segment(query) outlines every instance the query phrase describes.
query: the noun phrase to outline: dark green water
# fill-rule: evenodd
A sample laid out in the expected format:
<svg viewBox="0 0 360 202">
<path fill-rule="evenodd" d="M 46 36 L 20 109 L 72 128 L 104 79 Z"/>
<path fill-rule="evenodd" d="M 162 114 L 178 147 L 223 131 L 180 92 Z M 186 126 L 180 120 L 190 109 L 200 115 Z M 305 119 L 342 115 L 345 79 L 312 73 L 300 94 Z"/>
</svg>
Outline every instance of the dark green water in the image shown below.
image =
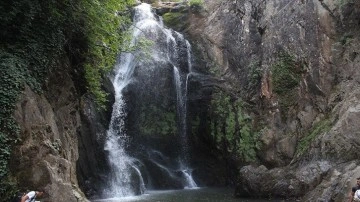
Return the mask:
<svg viewBox="0 0 360 202">
<path fill-rule="evenodd" d="M 143 195 L 139 196 L 135 196 L 122 198 L 113 198 L 109 199 L 93 200 L 93 202 L 284 202 L 284 200 L 277 200 L 255 199 L 249 199 L 233 198 L 233 189 L 223 188 L 200 188 L 198 189 L 171 190 L 163 191 L 149 191 Z"/>
</svg>

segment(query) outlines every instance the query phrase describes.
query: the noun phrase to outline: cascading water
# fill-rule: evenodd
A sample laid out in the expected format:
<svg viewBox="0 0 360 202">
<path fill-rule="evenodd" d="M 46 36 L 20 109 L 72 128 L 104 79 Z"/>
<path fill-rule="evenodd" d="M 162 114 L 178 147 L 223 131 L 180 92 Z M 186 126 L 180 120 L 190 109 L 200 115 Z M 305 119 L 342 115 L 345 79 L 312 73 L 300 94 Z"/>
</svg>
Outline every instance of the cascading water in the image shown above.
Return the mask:
<svg viewBox="0 0 360 202">
<path fill-rule="evenodd" d="M 187 134 L 187 99 L 188 79 L 192 72 L 191 49 L 190 43 L 186 40 L 184 38 L 181 34 L 176 32 L 177 38 L 185 42 L 186 50 L 187 64 L 186 62 L 187 68 L 187 72 L 181 74 L 178 68 L 174 65 L 173 70 L 174 68 L 174 76 L 176 88 L 177 96 L 177 109 L 179 121 L 179 128 L 181 139 L 182 153 L 180 159 L 180 168 L 185 178 L 185 188 L 197 188 L 197 185 L 193 179 L 191 175 L 192 171 L 193 170 L 187 167 L 189 159 L 189 154 Z"/>
<path fill-rule="evenodd" d="M 182 148 L 178 168 L 183 174 L 184 188 L 193 188 L 197 187 L 191 175 L 191 170 L 188 166 L 188 161 L 189 151 L 187 143 L 186 114 L 186 105 L 187 83 L 189 74 L 192 70 L 191 61 L 191 47 L 181 34 L 165 28 L 160 20 L 152 13 L 150 5 L 143 3 L 135 7 L 133 32 L 131 46 L 134 46 L 140 38 L 145 38 L 154 42 L 149 51 L 150 57 L 146 59 L 147 63 L 139 59 L 145 55 L 140 51 L 135 51 L 132 53 L 125 53 L 121 54 L 114 70 L 113 84 L 115 92 L 115 101 L 109 128 L 107 132 L 107 139 L 105 145 L 105 150 L 108 151 L 108 159 L 112 170 L 110 179 L 109 186 L 105 191 L 108 197 L 120 197 L 136 195 L 144 192 L 145 186 L 141 170 L 142 163 L 137 159 L 129 155 L 126 150 L 127 145 L 129 138 L 126 132 L 127 102 L 124 93 L 124 89 L 142 79 L 135 76 L 138 68 L 143 69 L 138 71 L 152 72 L 156 68 L 169 68 L 169 63 L 173 68 L 173 73 L 177 98 L 177 109 L 179 126 L 178 130 L 182 140 L 180 143 Z M 180 59 L 180 55 L 187 58 L 186 64 Z M 185 54 L 183 49 L 179 48 L 180 46 L 185 47 Z M 132 182 L 137 179 L 137 183 Z"/>
</svg>

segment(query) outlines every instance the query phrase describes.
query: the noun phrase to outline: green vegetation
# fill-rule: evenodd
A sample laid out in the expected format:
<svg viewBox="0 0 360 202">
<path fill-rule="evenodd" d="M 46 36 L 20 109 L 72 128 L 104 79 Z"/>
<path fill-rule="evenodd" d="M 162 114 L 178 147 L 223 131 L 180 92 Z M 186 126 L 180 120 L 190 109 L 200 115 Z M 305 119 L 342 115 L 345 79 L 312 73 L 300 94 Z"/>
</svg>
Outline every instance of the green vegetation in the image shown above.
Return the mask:
<svg viewBox="0 0 360 202">
<path fill-rule="evenodd" d="M 176 134 L 177 127 L 176 122 L 176 114 L 175 109 L 169 109 L 170 111 L 165 110 L 158 107 L 154 105 L 150 105 L 148 106 L 143 106 L 141 110 L 141 114 L 139 118 L 139 126 L 140 132 L 144 135 L 172 135 Z"/>
<path fill-rule="evenodd" d="M 40 93 L 49 72 L 58 71 L 64 71 L 60 69 L 63 58 L 69 58 L 74 69 L 78 76 L 86 78 L 87 88 L 96 98 L 98 105 L 102 106 L 105 100 L 105 94 L 101 89 L 101 75 L 113 67 L 115 56 L 119 51 L 120 45 L 126 40 L 126 36 L 121 30 L 130 22 L 128 8 L 134 0 L 125 0 L 120 3 L 115 0 L 100 1 L 96 0 L 49 0 L 45 1 L 35 0 L 13 0 L 11 1 L 1 1 L 0 6 L 0 36 L 1 40 L 0 45 L 0 108 L 0 193 L 2 200 L 9 201 L 9 197 L 16 191 L 16 181 L 10 175 L 8 164 L 12 147 L 19 139 L 19 128 L 12 117 L 18 97 L 25 84 L 35 91 Z"/>
<path fill-rule="evenodd" d="M 261 66 L 260 61 L 256 60 L 256 61 L 251 62 L 249 66 L 249 75 L 248 73 L 249 82 L 247 87 L 248 89 L 252 89 L 260 84 L 262 76 Z"/>
<path fill-rule="evenodd" d="M 340 7 L 342 7 L 349 3 L 353 3 L 355 1 L 353 0 L 338 0 L 334 2 Z"/>
<path fill-rule="evenodd" d="M 214 75 L 217 76 L 221 76 L 221 67 L 220 67 L 215 63 L 213 61 L 210 65 L 209 72 Z"/>
<path fill-rule="evenodd" d="M 77 12 L 82 13 L 87 13 L 84 17 L 84 30 L 86 34 L 88 49 L 85 56 L 86 57 L 84 66 L 85 68 L 85 77 L 88 83 L 88 90 L 94 95 L 99 106 L 104 107 L 103 105 L 106 101 L 106 94 L 101 89 L 101 76 L 105 73 L 112 69 L 115 62 L 116 55 L 118 54 L 120 49 L 126 38 L 126 34 L 119 29 L 126 26 L 130 22 L 128 16 L 122 17 L 121 16 L 126 10 L 127 6 L 131 5 L 134 1 L 130 0 L 124 1 L 120 4 L 117 0 L 97 1 L 89 1 L 83 0 L 81 3 L 82 8 Z"/>
<path fill-rule="evenodd" d="M 278 95 L 282 95 L 286 94 L 290 91 L 291 91 L 296 87 L 298 86 L 301 76 L 300 72 L 301 73 L 298 69 L 297 64 L 294 57 L 288 54 L 284 53 L 280 54 L 277 62 L 272 66 L 273 80 L 274 92 L 278 94 Z"/>
<path fill-rule="evenodd" d="M 307 151 L 310 146 L 311 142 L 313 142 L 314 139 L 320 135 L 325 133 L 329 131 L 331 128 L 331 122 L 329 119 L 325 119 L 315 124 L 309 134 L 302 138 L 297 146 L 296 155 L 298 157 L 302 155 L 306 151 Z"/>
<path fill-rule="evenodd" d="M 190 124 L 191 130 L 191 134 L 196 134 L 198 129 L 199 129 L 201 121 L 201 120 L 200 116 L 194 116 L 190 118 Z"/>
<path fill-rule="evenodd" d="M 237 156 L 241 159 L 246 162 L 250 162 L 256 160 L 256 152 L 259 147 L 259 140 L 258 142 L 259 133 L 254 130 L 252 124 L 251 118 L 244 112 L 243 107 L 242 101 L 234 98 L 222 91 L 218 91 L 213 94 L 213 99 L 211 105 L 211 109 L 212 113 L 211 118 L 211 134 L 213 138 L 217 145 L 218 149 L 224 150 Z"/>
<path fill-rule="evenodd" d="M 166 13 L 162 16 L 165 24 L 170 27 L 171 27 L 176 30 L 184 30 L 187 25 L 187 18 L 188 14 L 180 12 L 170 12 Z"/>
<path fill-rule="evenodd" d="M 160 3 L 165 2 L 183 2 L 183 0 L 160 0 L 162 1 L 156 0 L 149 0 L 148 3 L 152 5 L 154 7 L 158 7 Z"/>
<path fill-rule="evenodd" d="M 283 119 L 285 114 L 291 106 L 295 105 L 297 98 L 297 93 L 296 88 L 300 85 L 301 75 L 303 71 L 303 65 L 296 61 L 294 57 L 286 53 L 280 53 L 278 59 L 278 60 L 275 64 L 271 66 L 273 87 L 274 92 L 278 95 L 279 99 L 280 110 L 281 110 L 283 114 Z"/>
<path fill-rule="evenodd" d="M 0 155 L 0 179 L 7 175 L 8 170 L 7 163 L 9 159 L 11 150 L 11 146 L 18 141 L 19 128 L 16 123 L 12 115 L 16 102 L 19 93 L 23 88 L 25 78 L 25 74 L 18 70 L 25 67 L 20 58 L 14 57 L 10 55 L 4 54 L 0 54 L 0 70 L 2 73 L 0 77 L 0 80 L 2 84 L 0 90 Z M 5 186 L 0 183 L 1 187 Z"/>
<path fill-rule="evenodd" d="M 354 36 L 352 34 L 346 33 L 340 38 L 340 43 L 344 46 L 345 46 L 351 43 L 351 41 L 353 41 Z"/>
<path fill-rule="evenodd" d="M 197 10 L 195 11 L 200 11 L 204 4 L 204 0 L 189 0 L 189 4 L 191 8 Z"/>
</svg>

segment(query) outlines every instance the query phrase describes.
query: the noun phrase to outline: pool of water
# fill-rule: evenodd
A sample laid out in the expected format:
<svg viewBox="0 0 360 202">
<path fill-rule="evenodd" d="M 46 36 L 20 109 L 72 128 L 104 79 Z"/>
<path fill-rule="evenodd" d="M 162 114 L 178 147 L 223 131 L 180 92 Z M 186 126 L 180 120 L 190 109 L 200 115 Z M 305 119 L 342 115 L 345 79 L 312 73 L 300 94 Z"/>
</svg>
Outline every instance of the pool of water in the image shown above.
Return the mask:
<svg viewBox="0 0 360 202">
<path fill-rule="evenodd" d="M 140 202 L 138 201 L 145 202 L 241 202 L 284 202 L 285 200 L 256 199 L 240 198 L 233 198 L 233 189 L 225 188 L 199 188 L 197 189 L 171 190 L 161 191 L 148 191 L 144 194 L 139 196 L 135 196 L 119 198 L 110 198 L 106 199 L 92 200 L 92 202 Z"/>
</svg>

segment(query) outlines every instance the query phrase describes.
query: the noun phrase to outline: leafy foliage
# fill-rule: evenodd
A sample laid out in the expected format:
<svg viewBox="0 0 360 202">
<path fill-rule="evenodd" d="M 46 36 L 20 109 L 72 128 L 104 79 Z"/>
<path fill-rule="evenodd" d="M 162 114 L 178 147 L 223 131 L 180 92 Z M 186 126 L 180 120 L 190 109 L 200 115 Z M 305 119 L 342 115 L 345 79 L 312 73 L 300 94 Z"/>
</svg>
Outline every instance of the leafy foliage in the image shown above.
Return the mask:
<svg viewBox="0 0 360 202">
<path fill-rule="evenodd" d="M 204 4 L 204 0 L 190 0 L 189 3 L 190 7 L 196 11 L 200 11 Z"/>
<path fill-rule="evenodd" d="M 0 70 L 3 74 L 0 74 L 0 81 L 2 84 L 0 88 L 0 153 L 0 178 L 2 178 L 8 173 L 7 163 L 10 156 L 11 148 L 12 144 L 16 142 L 18 138 L 19 129 L 11 115 L 12 115 L 18 95 L 19 91 L 21 91 L 25 80 L 25 76 L 23 72 L 18 69 L 23 68 L 24 64 L 21 59 L 8 54 L 0 54 Z"/>
<path fill-rule="evenodd" d="M 299 85 L 301 79 L 301 75 L 303 71 L 303 65 L 299 62 L 296 61 L 294 57 L 286 53 L 280 53 L 277 62 L 271 66 L 274 91 L 279 97 L 280 108 L 283 114 L 284 119 L 285 112 L 289 110 L 287 109 L 292 106 L 296 103 L 297 93 L 296 89 Z"/>
<path fill-rule="evenodd" d="M 188 14 L 183 12 L 169 12 L 167 13 L 166 13 L 162 16 L 165 24 L 172 28 L 176 30 L 183 30 L 188 26 L 187 21 Z"/>
<path fill-rule="evenodd" d="M 14 199 L 14 198 L 18 193 L 19 191 L 17 187 L 17 183 L 15 179 L 13 178 L 9 178 L 9 176 L 5 177 L 7 178 L 2 178 L 0 182 L 0 189 L 1 197 L 0 201 L 6 202 L 11 200 L 9 199 Z"/>
<path fill-rule="evenodd" d="M 335 4 L 339 6 L 340 7 L 342 7 L 349 3 L 351 3 L 355 1 L 353 0 L 339 0 L 335 1 Z"/>
<path fill-rule="evenodd" d="M 148 106 L 143 106 L 141 112 L 142 110 L 142 112 L 139 118 L 139 122 L 140 132 L 145 135 L 152 135 L 156 134 L 163 135 L 171 135 L 176 134 L 177 127 L 176 124 L 176 116 L 175 109 L 167 109 L 169 110 L 162 109 L 155 105 L 152 105 Z"/>
<path fill-rule="evenodd" d="M 310 146 L 311 142 L 313 142 L 314 139 L 321 134 L 328 132 L 331 128 L 331 121 L 328 119 L 324 119 L 315 124 L 309 134 L 302 138 L 297 146 L 296 155 L 297 156 L 301 156 L 306 151 L 307 151 Z"/>
<path fill-rule="evenodd" d="M 213 94 L 211 106 L 212 115 L 211 116 L 211 134 L 218 148 L 225 151 L 233 154 L 237 156 L 241 159 L 246 162 L 250 162 L 256 160 L 256 152 L 259 147 L 259 140 L 258 142 L 259 132 L 254 131 L 251 123 L 251 119 L 243 110 L 242 102 L 240 100 L 234 99 L 223 91 L 218 91 Z"/>
<path fill-rule="evenodd" d="M 101 89 L 101 75 L 110 70 L 114 65 L 116 56 L 119 52 L 120 49 L 127 38 L 125 32 L 120 29 L 125 28 L 128 24 L 130 22 L 128 16 L 130 13 L 126 13 L 127 6 L 133 4 L 133 0 L 126 0 L 121 3 L 116 0 L 99 1 L 95 0 L 91 1 L 82 0 L 78 12 L 84 20 L 84 31 L 86 35 L 88 43 L 88 52 L 86 53 L 85 76 L 88 83 L 88 88 L 90 92 L 94 94 L 97 99 L 97 102 L 100 107 L 103 107 L 106 100 L 106 94 Z M 120 16 L 126 14 L 124 18 Z"/>
<path fill-rule="evenodd" d="M 26 71 L 18 71 L 24 69 L 25 65 L 23 60 L 13 55 L 4 53 L 4 51 L 0 51 L 0 80 L 1 84 L 0 89 L 0 180 L 0 190 L 1 198 L 6 199 L 13 196 L 17 190 L 15 182 L 9 180 L 8 172 L 9 173 L 8 163 L 11 153 L 12 146 L 19 140 L 19 128 L 14 119 L 12 115 L 19 92 L 23 89 L 24 84 L 26 76 Z"/>
<path fill-rule="evenodd" d="M 281 54 L 280 54 L 277 62 L 272 66 L 273 78 L 274 92 L 280 95 L 282 95 L 286 94 L 293 89 L 298 86 L 300 79 L 300 75 L 294 57 L 290 56 L 289 54 L 283 53 Z"/>
<path fill-rule="evenodd" d="M 261 81 L 262 75 L 261 76 L 262 71 L 261 70 L 261 66 L 260 61 L 257 60 L 252 62 L 249 65 L 249 72 L 248 74 L 249 82 L 247 86 L 248 89 L 253 89 L 259 85 Z"/>
<path fill-rule="evenodd" d="M 127 7 L 133 4 L 133 0 L 125 0 L 121 2 L 114 0 L 101 1 L 95 0 L 49 0 L 45 1 L 37 0 L 14 0 L 0 2 L 0 36 L 1 40 L 0 45 L 0 108 L 0 176 L 1 180 L 0 187 L 0 193 L 2 200 L 9 201 L 9 197 L 16 188 L 16 183 L 11 178 L 9 174 L 8 161 L 12 147 L 19 139 L 19 128 L 12 116 L 18 96 L 26 84 L 36 91 L 40 93 L 49 72 L 55 71 L 64 55 L 69 58 L 77 72 L 84 72 L 86 78 L 88 90 L 95 95 L 100 106 L 103 102 L 105 95 L 101 89 L 101 75 L 112 67 L 115 61 L 115 56 L 119 51 L 120 45 L 126 38 L 121 30 L 129 21 L 129 13 Z"/>
</svg>

